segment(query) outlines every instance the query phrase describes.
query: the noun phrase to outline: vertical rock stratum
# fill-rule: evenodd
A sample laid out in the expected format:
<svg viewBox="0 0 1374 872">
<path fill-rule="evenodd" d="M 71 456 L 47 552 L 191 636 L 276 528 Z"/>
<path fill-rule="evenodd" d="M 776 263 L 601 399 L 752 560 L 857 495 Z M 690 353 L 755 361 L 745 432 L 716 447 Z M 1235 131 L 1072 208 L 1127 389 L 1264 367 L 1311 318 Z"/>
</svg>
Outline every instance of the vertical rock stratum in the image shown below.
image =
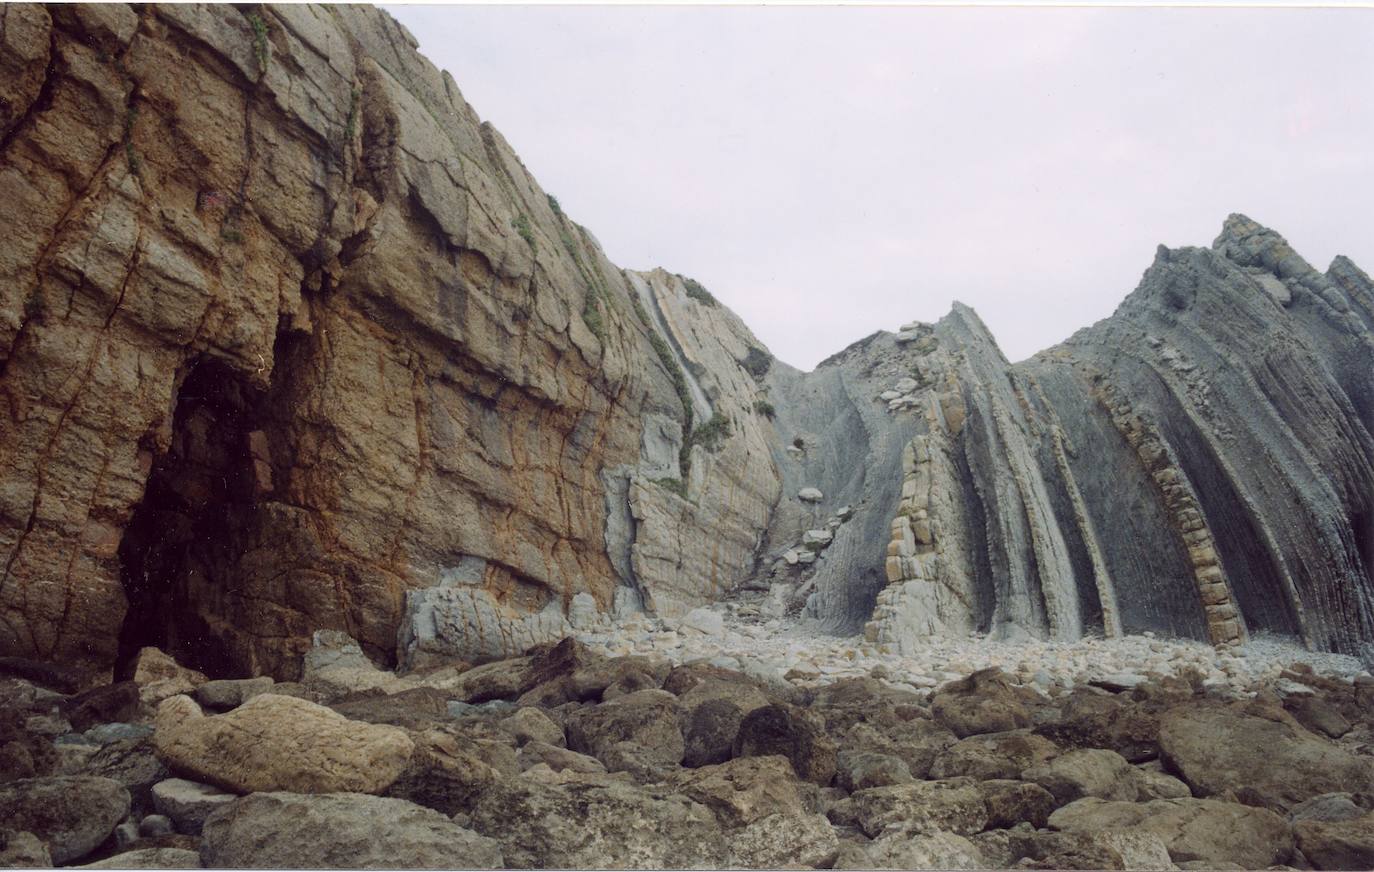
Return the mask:
<svg viewBox="0 0 1374 872">
<path fill-rule="evenodd" d="M 622 270 L 543 192 L 499 133 L 476 117 L 451 78 L 426 62 L 403 27 L 372 7 L 0 6 L 0 190 L 7 205 L 0 266 L 0 652 L 108 671 L 154 643 L 211 674 L 293 675 L 315 629 L 345 630 L 376 660 L 416 665 L 433 653 L 472 658 L 512 653 L 602 616 L 641 608 L 672 617 L 738 589 L 768 590 L 771 602 L 901 650 L 941 632 L 1064 637 L 1153 630 L 1220 643 L 1267 631 L 1347 653 L 1374 639 L 1374 346 L 1374 284 L 1344 257 L 1321 274 L 1266 228 L 1233 215 L 1211 248 L 1160 249 L 1139 286 L 1111 317 L 1021 364 L 1009 365 L 973 311 L 958 305 L 940 322 L 867 337 L 805 374 L 776 361 L 738 318 L 682 275 Z"/>
</svg>

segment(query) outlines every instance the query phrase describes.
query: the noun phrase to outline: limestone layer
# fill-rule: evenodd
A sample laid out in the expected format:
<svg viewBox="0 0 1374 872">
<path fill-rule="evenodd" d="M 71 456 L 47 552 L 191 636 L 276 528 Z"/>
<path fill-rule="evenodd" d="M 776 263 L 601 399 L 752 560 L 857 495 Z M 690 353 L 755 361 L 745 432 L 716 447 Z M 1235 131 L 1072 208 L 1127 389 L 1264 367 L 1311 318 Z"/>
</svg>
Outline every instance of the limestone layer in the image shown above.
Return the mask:
<svg viewBox="0 0 1374 872">
<path fill-rule="evenodd" d="M 1374 521 L 1374 287 L 1343 257 L 1321 274 L 1270 231 L 1234 215 L 1211 249 L 1163 250 L 1115 315 L 1026 362 L 1010 366 L 972 310 L 863 339 L 807 374 L 775 361 L 744 324 L 694 281 L 665 271 L 625 272 L 537 184 L 508 145 L 387 14 L 371 7 L 8 6 L 0 9 L 0 200 L 7 205 L 0 277 L 0 654 L 55 660 L 107 672 L 155 644 L 212 676 L 261 672 L 292 679 L 314 630 L 344 630 L 382 663 L 503 656 L 618 613 L 647 610 L 672 619 L 741 587 L 770 590 L 772 602 L 900 650 L 930 635 L 976 631 L 1063 637 L 1150 629 L 1223 643 L 1266 630 L 1347 652 L 1374 638 L 1370 593 Z"/>
</svg>

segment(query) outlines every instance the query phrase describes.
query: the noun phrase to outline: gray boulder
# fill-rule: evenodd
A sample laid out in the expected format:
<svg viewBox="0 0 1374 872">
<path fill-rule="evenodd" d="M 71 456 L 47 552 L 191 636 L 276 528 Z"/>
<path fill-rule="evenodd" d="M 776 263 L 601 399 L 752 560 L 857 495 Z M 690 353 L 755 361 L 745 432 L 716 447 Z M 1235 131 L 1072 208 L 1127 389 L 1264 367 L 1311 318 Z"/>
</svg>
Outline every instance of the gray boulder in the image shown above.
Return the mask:
<svg viewBox="0 0 1374 872">
<path fill-rule="evenodd" d="M 309 795 L 274 792 L 246 795 L 209 816 L 203 827 L 201 857 L 206 868 L 385 868 L 396 869 L 419 868 L 472 869 L 502 868 L 502 852 L 497 842 L 462 827 L 439 812 L 398 799 L 351 793 Z"/>
<path fill-rule="evenodd" d="M 236 794 L 227 792 L 213 786 L 186 780 L 173 778 L 162 781 L 153 786 L 151 792 L 153 806 L 160 815 L 164 815 L 173 822 L 178 832 L 191 835 L 200 834 L 207 816 L 238 798 Z"/>
<path fill-rule="evenodd" d="M 131 802 L 128 791 L 112 779 L 87 776 L 60 776 L 56 777 L 20 780 L 0 787 L 0 819 L 12 830 L 30 832 L 47 845 L 53 864 L 67 864 L 88 854 L 103 842 L 129 813 Z"/>
</svg>

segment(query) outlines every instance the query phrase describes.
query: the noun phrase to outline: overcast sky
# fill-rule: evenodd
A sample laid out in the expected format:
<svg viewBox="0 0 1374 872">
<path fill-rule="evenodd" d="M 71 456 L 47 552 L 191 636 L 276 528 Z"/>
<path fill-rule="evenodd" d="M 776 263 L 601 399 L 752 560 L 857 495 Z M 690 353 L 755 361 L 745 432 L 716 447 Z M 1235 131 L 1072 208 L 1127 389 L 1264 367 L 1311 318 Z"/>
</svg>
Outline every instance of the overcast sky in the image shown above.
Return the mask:
<svg viewBox="0 0 1374 872">
<path fill-rule="evenodd" d="M 1020 360 L 1112 312 L 1151 261 L 1155 245 L 1209 245 L 1229 212 L 1240 211 L 1277 230 L 1320 269 L 1340 252 L 1374 271 L 1374 10 L 775 7 L 553 7 L 389 6 L 435 64 L 449 71 L 480 116 L 500 129 L 536 177 L 624 268 L 667 268 L 697 279 L 740 315 L 779 358 L 804 369 L 874 330 L 941 317 L 956 298 L 976 308 L 1012 360 Z"/>
</svg>

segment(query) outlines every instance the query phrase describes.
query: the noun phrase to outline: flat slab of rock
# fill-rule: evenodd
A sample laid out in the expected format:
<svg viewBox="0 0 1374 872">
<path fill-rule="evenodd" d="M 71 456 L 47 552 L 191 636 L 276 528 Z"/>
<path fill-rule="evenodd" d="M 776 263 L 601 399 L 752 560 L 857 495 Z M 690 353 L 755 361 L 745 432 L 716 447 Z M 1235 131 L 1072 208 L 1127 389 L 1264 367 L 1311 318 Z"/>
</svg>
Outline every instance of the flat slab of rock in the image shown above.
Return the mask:
<svg viewBox="0 0 1374 872">
<path fill-rule="evenodd" d="M 329 709 L 294 697 L 262 694 L 226 714 L 207 717 L 190 697 L 180 696 L 165 700 L 158 709 L 154 740 L 160 757 L 177 773 L 239 793 L 287 790 L 302 793 L 326 793 L 333 792 L 380 793 L 393 783 L 407 765 L 415 745 L 402 728 L 354 722 Z"/>
<path fill-rule="evenodd" d="M 270 791 L 243 797 L 210 816 L 204 826 L 201 857 L 207 868 L 296 868 L 483 869 L 503 867 L 502 853 L 496 842 L 465 828 L 436 811 L 404 800 L 357 794 L 304 795 Z"/>
<path fill-rule="evenodd" d="M 1374 781 L 1374 759 L 1356 755 L 1308 731 L 1229 708 L 1206 705 L 1177 706 L 1160 718 L 1159 744 L 1162 757 L 1196 793 L 1206 796 L 1229 790 L 1250 802 L 1284 810 L 1321 794 L 1367 790 Z"/>
<path fill-rule="evenodd" d="M 11 830 L 31 833 L 47 845 L 53 864 L 67 864 L 88 854 L 102 843 L 128 814 L 130 807 L 130 795 L 124 787 L 109 778 L 85 776 L 61 776 L 16 781 L 0 787 L 0 820 Z"/>
<path fill-rule="evenodd" d="M 154 807 L 158 813 L 171 819 L 177 831 L 186 834 L 199 834 L 207 817 L 213 812 L 237 799 L 237 795 L 219 789 L 210 785 L 179 779 L 167 779 L 154 785 L 151 792 Z"/>
<path fill-rule="evenodd" d="M 218 709 L 232 709 L 257 696 L 271 691 L 275 681 L 269 676 L 262 676 L 257 678 L 210 680 L 197 687 L 194 694 L 196 701 L 203 706 Z"/>
<path fill-rule="evenodd" d="M 1155 800 L 1145 803 L 1117 802 L 1088 797 L 1076 801 L 1054 812 L 1048 822 L 1051 829 L 1084 833 L 1115 831 L 1154 833 L 1163 840 L 1173 861 L 1234 862 L 1252 870 L 1287 861 L 1293 848 L 1293 837 L 1287 822 L 1270 810 L 1235 803 L 1204 799 Z"/>
</svg>

